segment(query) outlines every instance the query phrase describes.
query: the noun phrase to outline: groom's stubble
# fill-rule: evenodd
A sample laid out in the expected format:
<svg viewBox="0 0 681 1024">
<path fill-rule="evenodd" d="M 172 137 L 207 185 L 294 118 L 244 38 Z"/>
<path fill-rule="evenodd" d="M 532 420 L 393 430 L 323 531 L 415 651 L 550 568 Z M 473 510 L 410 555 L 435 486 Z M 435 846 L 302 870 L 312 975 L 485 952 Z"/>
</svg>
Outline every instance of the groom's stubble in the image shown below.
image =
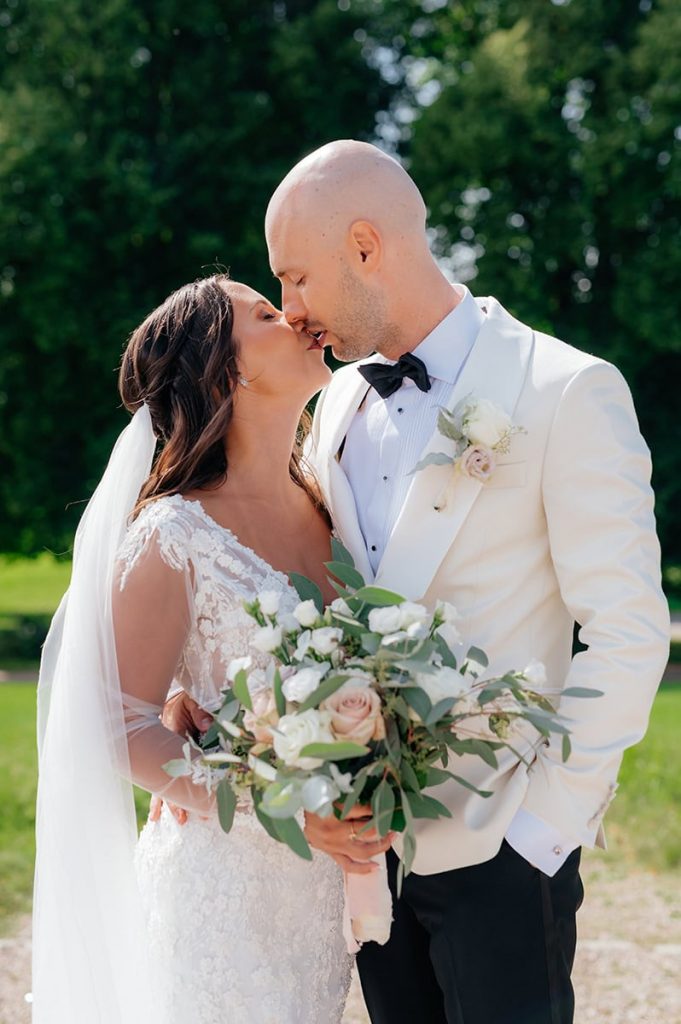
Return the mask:
<svg viewBox="0 0 681 1024">
<path fill-rule="evenodd" d="M 337 306 L 330 329 L 334 337 L 331 347 L 334 357 L 340 361 L 347 362 L 365 358 L 375 351 L 392 350 L 400 344 L 401 333 L 397 324 L 390 321 L 384 296 L 379 292 L 369 288 L 344 262 L 340 273 Z"/>
</svg>

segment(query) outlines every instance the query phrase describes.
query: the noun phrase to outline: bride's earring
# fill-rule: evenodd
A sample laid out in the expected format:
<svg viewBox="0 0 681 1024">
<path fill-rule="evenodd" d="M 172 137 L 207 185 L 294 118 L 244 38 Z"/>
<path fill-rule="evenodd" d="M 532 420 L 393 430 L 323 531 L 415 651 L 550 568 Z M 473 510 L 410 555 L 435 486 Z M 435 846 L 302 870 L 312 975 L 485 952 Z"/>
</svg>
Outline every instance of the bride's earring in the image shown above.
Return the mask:
<svg viewBox="0 0 681 1024">
<path fill-rule="evenodd" d="M 246 387 L 247 387 L 249 383 L 247 379 L 245 377 L 241 376 L 240 376 L 238 381 L 241 386 Z"/>
</svg>

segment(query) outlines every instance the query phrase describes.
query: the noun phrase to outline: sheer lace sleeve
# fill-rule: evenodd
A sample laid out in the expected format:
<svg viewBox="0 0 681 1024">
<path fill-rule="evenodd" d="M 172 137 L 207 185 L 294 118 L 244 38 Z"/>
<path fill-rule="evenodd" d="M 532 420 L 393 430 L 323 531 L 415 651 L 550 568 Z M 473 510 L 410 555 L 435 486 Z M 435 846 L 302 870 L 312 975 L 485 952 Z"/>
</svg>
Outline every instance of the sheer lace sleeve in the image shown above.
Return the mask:
<svg viewBox="0 0 681 1024">
<path fill-rule="evenodd" d="M 204 813 L 213 809 L 214 796 L 186 777 L 172 779 L 162 770 L 165 762 L 183 756 L 184 739 L 163 726 L 158 716 L 182 659 L 183 650 L 194 620 L 193 572 L 190 557 L 187 525 L 178 517 L 151 508 L 143 511 L 131 528 L 119 552 L 112 594 L 112 608 L 116 650 L 132 781 L 148 791 L 162 795 L 188 810 Z"/>
</svg>

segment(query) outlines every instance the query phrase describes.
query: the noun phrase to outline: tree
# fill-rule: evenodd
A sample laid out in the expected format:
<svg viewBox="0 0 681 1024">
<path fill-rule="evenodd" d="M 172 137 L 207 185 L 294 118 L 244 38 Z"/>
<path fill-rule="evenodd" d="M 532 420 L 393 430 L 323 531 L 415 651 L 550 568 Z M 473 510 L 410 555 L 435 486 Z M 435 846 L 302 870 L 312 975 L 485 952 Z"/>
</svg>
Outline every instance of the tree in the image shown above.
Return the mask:
<svg viewBox="0 0 681 1024">
<path fill-rule="evenodd" d="M 117 408 L 115 370 L 129 331 L 174 288 L 207 272 L 217 263 L 230 267 L 233 275 L 278 298 L 269 269 L 262 226 L 267 199 L 280 178 L 302 154 L 335 137 L 371 137 L 377 111 L 386 108 L 399 82 L 389 83 L 378 68 L 366 30 L 372 19 L 361 4 L 338 4 L 333 0 L 292 0 L 288 2 L 196 0 L 190 6 L 175 0 L 106 0 L 95 6 L 79 0 L 0 0 L 0 45 L 7 55 L 0 69 L 0 505 L 0 550 L 30 553 L 46 548 L 69 549 L 76 521 L 101 472 L 112 441 L 126 420 Z"/>
<path fill-rule="evenodd" d="M 681 51 L 677 44 L 681 31 L 681 10 L 674 0 L 660 0 L 654 8 L 646 2 L 528 0 L 510 16 L 505 4 L 467 4 L 467 8 L 486 11 L 487 27 L 469 46 L 460 30 L 459 4 L 439 12 L 438 41 L 428 43 L 433 52 L 448 52 L 449 62 L 427 64 L 441 92 L 415 123 L 408 145 L 411 170 L 425 194 L 436 230 L 435 246 L 457 274 L 471 277 L 477 294 L 495 294 L 519 317 L 620 365 L 632 388 L 643 430 L 654 454 L 658 522 L 666 560 L 681 561 L 681 543 L 673 518 L 680 496 L 676 413 L 681 337 L 678 289 L 681 255 L 678 242 L 681 213 Z"/>
</svg>

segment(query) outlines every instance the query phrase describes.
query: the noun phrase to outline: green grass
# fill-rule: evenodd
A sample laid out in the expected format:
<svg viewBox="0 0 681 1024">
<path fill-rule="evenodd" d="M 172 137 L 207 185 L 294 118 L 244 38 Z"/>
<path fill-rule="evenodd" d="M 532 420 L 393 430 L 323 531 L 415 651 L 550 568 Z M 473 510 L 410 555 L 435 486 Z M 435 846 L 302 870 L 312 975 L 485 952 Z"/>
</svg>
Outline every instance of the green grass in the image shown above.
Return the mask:
<svg viewBox="0 0 681 1024">
<path fill-rule="evenodd" d="M 35 796 L 37 769 L 37 756 L 35 736 L 36 687 L 29 683 L 0 683 L 0 936 L 8 931 L 14 916 L 30 909 L 34 859 Z M 139 823 L 144 822 L 147 813 L 149 796 L 141 790 L 134 793 Z"/>
<path fill-rule="evenodd" d="M 677 739 L 681 734 L 681 686 L 660 691 L 656 699 L 647 736 L 640 745 L 627 752 L 620 777 L 620 789 L 607 817 L 609 853 L 602 861 L 604 867 L 626 871 L 636 866 L 666 873 L 681 866 L 681 745 Z M 0 935 L 10 927 L 13 916 L 29 909 L 34 857 L 34 809 L 36 769 L 35 738 L 35 687 L 29 683 L 0 684 Z M 139 822 L 145 821 L 149 795 L 137 790 L 136 801 Z"/>
<path fill-rule="evenodd" d="M 46 614 L 52 614 L 68 586 L 71 570 L 71 561 L 57 560 L 47 552 L 34 559 L 13 559 L 0 555 L 0 616 Z"/>
</svg>

